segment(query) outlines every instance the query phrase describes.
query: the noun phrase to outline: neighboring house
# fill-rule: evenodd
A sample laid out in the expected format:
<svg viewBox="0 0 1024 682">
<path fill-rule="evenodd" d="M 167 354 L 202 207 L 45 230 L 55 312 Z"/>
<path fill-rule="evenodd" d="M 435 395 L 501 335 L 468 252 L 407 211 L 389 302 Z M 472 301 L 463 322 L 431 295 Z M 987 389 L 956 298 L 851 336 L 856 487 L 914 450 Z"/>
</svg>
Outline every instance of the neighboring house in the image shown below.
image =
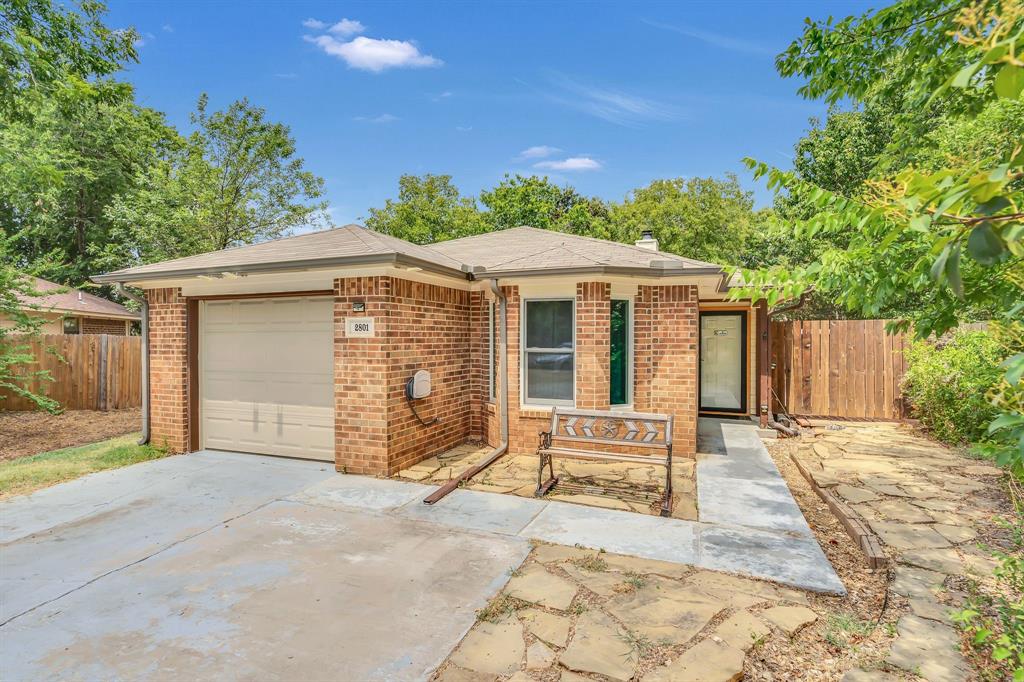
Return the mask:
<svg viewBox="0 0 1024 682">
<path fill-rule="evenodd" d="M 43 318 L 44 322 L 40 325 L 39 332 L 43 334 L 96 334 L 127 335 L 131 333 L 132 323 L 137 323 L 141 318 L 140 314 L 112 301 L 36 277 L 30 277 L 33 288 L 42 295 L 36 296 L 18 296 L 19 300 L 23 303 L 22 310 L 34 317 Z M 14 321 L 0 316 L 0 326 L 8 328 L 14 326 Z"/>
<path fill-rule="evenodd" d="M 698 414 L 757 415 L 767 392 L 765 355 L 767 318 L 764 307 L 726 300 L 728 276 L 720 266 L 657 251 L 657 241 L 647 236 L 634 246 L 523 226 L 423 247 L 352 225 L 345 227 L 128 269 L 95 277 L 97 282 L 130 284 L 144 290 L 149 306 L 152 440 L 179 452 L 209 448 L 325 459 L 347 472 L 388 475 L 465 441 L 499 442 L 500 331 L 492 280 L 507 300 L 507 396 L 510 452 L 535 452 L 538 433 L 548 426 L 552 405 L 675 414 L 675 453 L 694 455 Z M 420 369 L 431 372 L 432 393 L 414 404 L 417 417 L 405 396 L 406 382 Z"/>
</svg>

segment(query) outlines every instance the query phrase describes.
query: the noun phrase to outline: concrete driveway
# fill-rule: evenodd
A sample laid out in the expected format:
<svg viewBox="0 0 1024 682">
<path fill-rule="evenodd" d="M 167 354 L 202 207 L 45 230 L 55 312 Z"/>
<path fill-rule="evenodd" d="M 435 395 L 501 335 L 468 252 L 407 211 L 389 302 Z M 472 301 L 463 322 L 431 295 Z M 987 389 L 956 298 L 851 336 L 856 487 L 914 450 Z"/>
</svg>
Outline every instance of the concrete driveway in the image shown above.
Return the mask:
<svg viewBox="0 0 1024 682">
<path fill-rule="evenodd" d="M 104 472 L 0 505 L 0 680 L 168 679 L 409 680 L 426 678 L 474 623 L 475 615 L 529 553 L 525 538 L 428 523 L 416 519 L 311 503 L 304 491 L 338 476 L 324 464 L 207 451 Z"/>
</svg>

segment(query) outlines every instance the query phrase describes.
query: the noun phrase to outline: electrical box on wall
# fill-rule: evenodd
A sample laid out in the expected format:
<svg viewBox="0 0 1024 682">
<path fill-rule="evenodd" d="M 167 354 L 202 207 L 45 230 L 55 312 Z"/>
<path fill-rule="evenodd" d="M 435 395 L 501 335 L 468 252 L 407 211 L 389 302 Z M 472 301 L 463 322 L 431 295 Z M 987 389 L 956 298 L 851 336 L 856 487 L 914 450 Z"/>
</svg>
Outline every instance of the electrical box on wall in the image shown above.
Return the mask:
<svg viewBox="0 0 1024 682">
<path fill-rule="evenodd" d="M 418 370 L 408 382 L 406 388 L 407 396 L 411 399 L 416 400 L 425 398 L 429 396 L 431 392 L 431 376 L 429 371 L 425 370 Z"/>
</svg>

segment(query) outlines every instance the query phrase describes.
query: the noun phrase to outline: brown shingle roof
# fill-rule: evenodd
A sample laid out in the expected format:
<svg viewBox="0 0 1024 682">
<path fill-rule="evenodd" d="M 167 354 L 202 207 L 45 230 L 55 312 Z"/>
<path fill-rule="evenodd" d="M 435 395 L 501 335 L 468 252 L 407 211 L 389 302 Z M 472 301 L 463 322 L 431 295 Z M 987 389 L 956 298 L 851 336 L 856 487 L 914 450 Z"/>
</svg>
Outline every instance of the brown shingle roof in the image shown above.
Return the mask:
<svg viewBox="0 0 1024 682">
<path fill-rule="evenodd" d="M 38 296 L 28 296 L 18 295 L 18 299 L 29 309 L 53 312 L 68 312 L 85 315 L 91 314 L 106 317 L 115 317 L 136 320 L 141 319 L 140 315 L 115 302 L 75 289 L 66 289 L 61 285 L 36 277 L 30 277 L 33 288 L 44 295 Z"/>
<path fill-rule="evenodd" d="M 398 263 L 460 276 L 465 272 L 513 274 L 546 274 L 558 271 L 578 271 L 638 274 L 716 274 L 722 271 L 720 266 L 676 255 L 609 241 L 529 227 L 520 227 L 424 246 L 417 245 L 355 225 L 239 247 L 107 273 L 93 278 L 99 282 L 131 281 L 235 272 L 276 271 L 320 266 Z"/>
<path fill-rule="evenodd" d="M 355 225 L 348 226 L 227 249 L 115 271 L 94 277 L 95 281 L 103 282 L 143 280 L 150 276 L 158 278 L 176 275 L 185 276 L 226 272 L 263 271 L 289 269 L 281 266 L 304 267 L 338 264 L 403 262 L 450 271 L 461 272 L 461 263 L 421 246 Z"/>
<path fill-rule="evenodd" d="M 429 249 L 473 266 L 481 266 L 489 273 L 508 273 L 539 270 L 572 269 L 600 267 L 649 269 L 720 270 L 721 266 L 672 254 L 605 240 L 524 226 L 429 245 Z"/>
</svg>

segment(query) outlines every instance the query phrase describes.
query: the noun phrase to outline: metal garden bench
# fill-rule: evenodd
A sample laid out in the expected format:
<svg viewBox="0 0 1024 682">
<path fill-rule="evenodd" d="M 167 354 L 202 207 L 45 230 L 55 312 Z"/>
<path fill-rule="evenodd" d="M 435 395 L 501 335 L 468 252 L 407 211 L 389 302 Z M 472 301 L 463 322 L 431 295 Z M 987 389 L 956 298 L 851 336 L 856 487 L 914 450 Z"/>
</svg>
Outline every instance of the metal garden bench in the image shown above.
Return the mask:
<svg viewBox="0 0 1024 682">
<path fill-rule="evenodd" d="M 665 493 L 661 508 L 661 516 L 670 516 L 672 504 L 672 436 L 673 416 L 663 414 L 565 409 L 555 407 L 552 412 L 550 430 L 540 434 L 538 484 L 535 496 L 540 497 L 548 493 L 558 482 L 553 469 L 553 457 L 558 457 L 639 463 L 664 466 L 666 470 Z M 549 479 L 544 481 L 544 466 L 549 468 Z M 625 448 L 631 452 L 615 452 L 612 448 Z"/>
</svg>

